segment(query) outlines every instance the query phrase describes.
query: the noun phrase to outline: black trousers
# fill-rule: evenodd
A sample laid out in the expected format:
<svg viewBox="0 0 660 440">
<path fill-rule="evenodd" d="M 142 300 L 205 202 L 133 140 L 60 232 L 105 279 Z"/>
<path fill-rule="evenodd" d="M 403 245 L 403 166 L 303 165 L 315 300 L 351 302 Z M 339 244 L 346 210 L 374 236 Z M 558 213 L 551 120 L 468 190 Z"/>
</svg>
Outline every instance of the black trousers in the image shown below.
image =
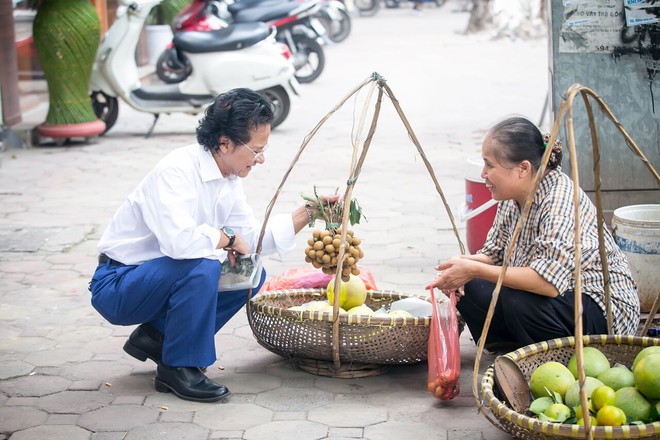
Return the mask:
<svg viewBox="0 0 660 440">
<path fill-rule="evenodd" d="M 574 315 L 574 291 L 568 291 L 554 298 L 539 295 L 524 291 L 509 288 L 502 286 L 493 317 L 490 324 L 486 341 L 486 345 L 496 346 L 500 344 L 519 347 L 546 340 L 571 336 L 575 334 Z M 495 286 L 495 283 L 476 278 L 465 285 L 465 294 L 457 304 L 457 308 L 466 322 L 475 341 L 480 338 L 487 313 Z M 583 320 L 583 334 L 607 334 L 607 321 L 601 309 L 587 294 L 582 294 Z"/>
</svg>

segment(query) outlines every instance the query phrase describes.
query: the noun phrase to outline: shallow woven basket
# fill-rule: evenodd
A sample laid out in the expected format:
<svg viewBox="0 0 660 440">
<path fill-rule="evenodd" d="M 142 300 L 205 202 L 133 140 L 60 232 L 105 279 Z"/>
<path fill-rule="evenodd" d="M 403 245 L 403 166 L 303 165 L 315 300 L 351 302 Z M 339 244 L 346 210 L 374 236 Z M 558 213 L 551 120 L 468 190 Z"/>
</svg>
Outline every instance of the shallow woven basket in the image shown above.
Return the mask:
<svg viewBox="0 0 660 440">
<path fill-rule="evenodd" d="M 494 390 L 494 371 L 491 365 L 485 373 L 481 381 L 481 395 L 484 405 L 484 411 L 490 411 L 500 425 L 499 427 L 519 439 L 553 439 L 586 438 L 584 426 L 544 422 L 534 417 L 515 412 L 504 402 L 499 399 Z M 505 355 L 513 360 L 521 370 L 528 382 L 533 371 L 540 365 L 549 361 L 556 361 L 566 365 L 575 351 L 575 337 L 570 337 L 546 341 L 526 346 Z M 592 335 L 583 337 L 584 344 L 598 348 L 609 359 L 611 364 L 619 363 L 631 368 L 635 357 L 645 346 L 660 345 L 660 339 L 644 337 L 613 335 Z M 626 425 L 619 427 L 600 426 L 592 427 L 594 439 L 660 438 L 660 421 L 649 424 L 641 425 Z"/>
<path fill-rule="evenodd" d="M 248 302 L 248 317 L 254 334 L 259 343 L 269 350 L 286 358 L 328 361 L 333 361 L 332 338 L 332 314 L 312 311 L 291 311 L 286 308 L 315 300 L 327 300 L 325 289 L 298 289 L 266 292 L 255 296 Z M 431 317 L 409 318 L 400 318 L 354 315 L 339 315 L 339 355 L 342 363 L 361 363 L 383 365 L 410 364 L 421 362 L 427 359 L 428 340 Z M 394 301 L 411 296 L 395 292 L 374 290 L 367 293 L 366 305 L 375 310 L 383 306 L 388 307 Z"/>
</svg>

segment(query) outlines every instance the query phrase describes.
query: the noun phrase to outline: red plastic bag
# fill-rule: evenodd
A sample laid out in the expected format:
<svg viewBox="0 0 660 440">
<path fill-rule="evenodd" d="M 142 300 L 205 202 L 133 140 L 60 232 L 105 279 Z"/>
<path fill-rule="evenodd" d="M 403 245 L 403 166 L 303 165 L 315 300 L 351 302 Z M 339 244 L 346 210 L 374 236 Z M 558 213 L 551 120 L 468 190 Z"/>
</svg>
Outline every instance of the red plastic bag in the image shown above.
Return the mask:
<svg viewBox="0 0 660 440">
<path fill-rule="evenodd" d="M 306 288 L 310 289 L 319 288 L 326 288 L 330 280 L 334 278 L 334 275 L 325 274 L 319 269 L 309 266 L 307 267 L 291 269 L 279 276 L 272 277 L 266 281 L 260 290 L 260 292 L 291 289 L 301 289 Z M 360 267 L 360 276 L 364 282 L 367 290 L 377 290 L 376 282 L 371 272 L 364 267 Z"/>
<path fill-rule="evenodd" d="M 460 393 L 460 354 L 458 324 L 455 293 L 451 294 L 449 300 L 442 303 L 437 303 L 432 287 L 430 291 L 432 303 L 434 304 L 428 346 L 428 391 L 434 396 L 442 400 L 451 400 Z"/>
</svg>

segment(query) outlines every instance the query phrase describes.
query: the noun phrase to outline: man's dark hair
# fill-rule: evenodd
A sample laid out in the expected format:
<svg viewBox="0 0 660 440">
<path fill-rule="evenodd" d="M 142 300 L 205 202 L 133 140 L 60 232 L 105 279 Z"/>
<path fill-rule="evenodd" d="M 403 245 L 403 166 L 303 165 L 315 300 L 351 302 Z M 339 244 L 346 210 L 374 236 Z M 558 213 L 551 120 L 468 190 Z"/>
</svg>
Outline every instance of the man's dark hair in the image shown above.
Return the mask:
<svg viewBox="0 0 660 440">
<path fill-rule="evenodd" d="M 255 91 L 244 88 L 237 88 L 217 96 L 215 100 L 205 111 L 205 115 L 200 121 L 196 131 L 197 142 L 207 150 L 216 152 L 219 148 L 219 138 L 224 135 L 233 141 L 249 142 L 251 135 L 251 131 L 262 125 L 270 124 L 274 117 L 271 103 Z"/>
</svg>

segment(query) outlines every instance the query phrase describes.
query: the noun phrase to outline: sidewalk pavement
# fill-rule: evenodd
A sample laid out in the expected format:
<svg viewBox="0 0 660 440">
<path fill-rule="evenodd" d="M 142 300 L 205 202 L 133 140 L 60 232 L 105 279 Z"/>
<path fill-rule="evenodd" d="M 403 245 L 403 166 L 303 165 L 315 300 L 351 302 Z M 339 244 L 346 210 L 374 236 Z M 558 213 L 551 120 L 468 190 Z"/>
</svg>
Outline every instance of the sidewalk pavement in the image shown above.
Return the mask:
<svg viewBox="0 0 660 440">
<path fill-rule="evenodd" d="M 96 266 L 96 243 L 114 210 L 144 175 L 166 152 L 193 141 L 197 117 L 186 115 L 163 115 L 151 139 L 144 138 L 152 119 L 121 104 L 118 124 L 106 135 L 89 144 L 51 145 L 3 152 L 0 173 L 0 440 L 55 439 L 85 440 L 286 439 L 510 439 L 476 412 L 471 386 L 476 350 L 468 330 L 461 335 L 461 395 L 443 403 L 426 392 L 426 364 L 396 367 L 382 375 L 358 379 L 337 379 L 305 373 L 257 343 L 242 311 L 216 335 L 218 361 L 208 369 L 208 376 L 233 390 L 227 403 L 205 404 L 188 402 L 154 391 L 155 364 L 136 361 L 121 350 L 132 328 L 111 326 L 91 308 L 87 284 Z M 273 133 L 265 165 L 255 169 L 243 183 L 256 215 L 261 216 L 306 135 L 341 98 L 374 71 L 386 78 L 428 156 L 454 215 L 463 201 L 467 158 L 479 154 L 484 131 L 498 119 L 515 112 L 537 120 L 548 88 L 546 41 L 491 41 L 487 35 L 463 36 L 468 16 L 451 2 L 440 8 L 429 6 L 419 18 L 401 9 L 383 9 L 374 17 L 354 17 L 352 33 L 346 41 L 326 48 L 326 70 L 316 82 L 304 86 L 286 122 Z M 354 193 L 368 220 L 355 227 L 366 254 L 361 263 L 373 272 L 379 288 L 420 295 L 434 275 L 433 265 L 459 251 L 447 214 L 432 181 L 389 100 L 385 96 L 378 127 Z M 347 102 L 317 133 L 294 168 L 273 211 L 286 212 L 301 203 L 300 194 L 345 188 L 353 142 L 368 88 Z M 310 231 L 300 233 L 298 249 L 284 258 L 265 257 L 265 266 L 271 276 L 305 264 L 301 253 Z M 484 369 L 494 357 L 485 355 L 480 366 Z"/>
</svg>

